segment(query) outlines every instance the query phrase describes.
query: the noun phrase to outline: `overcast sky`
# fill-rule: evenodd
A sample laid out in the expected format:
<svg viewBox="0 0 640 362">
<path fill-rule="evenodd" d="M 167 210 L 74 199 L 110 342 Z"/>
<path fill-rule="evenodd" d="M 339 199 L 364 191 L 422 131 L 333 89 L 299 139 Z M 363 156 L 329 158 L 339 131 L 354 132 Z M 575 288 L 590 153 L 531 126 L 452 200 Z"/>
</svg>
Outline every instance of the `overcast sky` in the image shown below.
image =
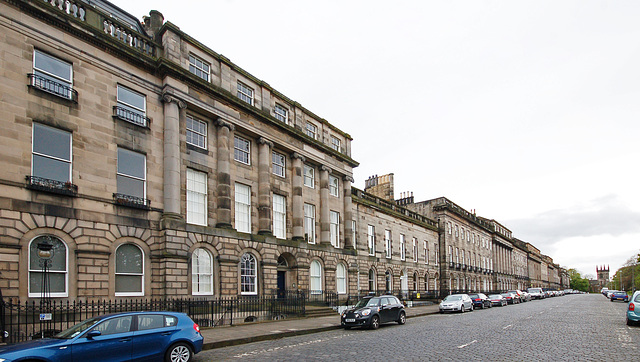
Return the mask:
<svg viewBox="0 0 640 362">
<path fill-rule="evenodd" d="M 412 190 L 417 201 L 445 196 L 467 210 L 476 209 L 478 215 L 498 221 L 512 230 L 515 237 L 533 244 L 559 264 L 595 276 L 595 265 L 610 265 L 612 273 L 633 254 L 640 252 L 640 121 L 640 2 L 636 1 L 313 1 L 181 1 L 117 0 L 113 3 L 140 19 L 151 10 L 158 10 L 171 22 L 196 39 L 352 136 L 352 155 L 361 165 L 355 169 L 355 186 L 361 188 L 369 175 L 395 173 L 395 197 Z"/>
</svg>

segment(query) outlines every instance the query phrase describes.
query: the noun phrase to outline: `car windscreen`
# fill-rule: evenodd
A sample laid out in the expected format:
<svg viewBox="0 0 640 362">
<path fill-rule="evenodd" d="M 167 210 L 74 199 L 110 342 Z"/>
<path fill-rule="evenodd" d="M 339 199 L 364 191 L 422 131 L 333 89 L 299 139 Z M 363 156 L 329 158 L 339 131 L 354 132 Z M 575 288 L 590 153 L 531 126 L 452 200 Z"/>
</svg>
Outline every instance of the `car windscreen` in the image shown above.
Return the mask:
<svg viewBox="0 0 640 362">
<path fill-rule="evenodd" d="M 357 308 L 368 307 L 366 306 L 373 307 L 378 306 L 379 302 L 379 298 L 365 298 L 367 299 L 362 299 L 354 306 Z"/>
<path fill-rule="evenodd" d="M 491 295 L 487 298 L 494 299 L 499 299 L 503 297 L 500 295 Z"/>
<path fill-rule="evenodd" d="M 448 296 L 443 300 L 448 302 L 453 301 L 457 301 L 462 300 L 462 297 L 458 295 L 451 295 L 453 296 Z"/>
<path fill-rule="evenodd" d="M 76 325 L 53 336 L 53 338 L 64 339 L 70 339 L 75 337 L 86 330 L 92 327 L 102 319 L 98 317 L 94 317 L 86 320 Z"/>
</svg>

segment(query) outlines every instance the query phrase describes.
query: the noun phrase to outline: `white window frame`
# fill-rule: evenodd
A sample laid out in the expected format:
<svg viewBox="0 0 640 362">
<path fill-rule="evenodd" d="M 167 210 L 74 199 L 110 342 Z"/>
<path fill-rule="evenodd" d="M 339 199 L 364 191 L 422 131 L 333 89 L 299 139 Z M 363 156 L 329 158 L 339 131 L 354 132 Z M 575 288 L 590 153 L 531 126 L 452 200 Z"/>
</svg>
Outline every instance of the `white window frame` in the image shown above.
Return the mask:
<svg viewBox="0 0 640 362">
<path fill-rule="evenodd" d="M 206 226 L 208 217 L 207 178 L 207 173 L 187 168 L 186 175 L 186 223 Z"/>
<path fill-rule="evenodd" d="M 310 122 L 307 122 L 306 124 L 305 131 L 308 136 L 314 139 L 317 139 L 318 131 L 318 127 L 314 124 Z"/>
<path fill-rule="evenodd" d="M 139 115 L 143 122 L 139 122 L 132 118 L 123 115 L 119 115 L 119 117 L 131 123 L 144 127 L 148 126 L 147 122 L 146 111 L 146 95 L 140 93 L 120 84 L 117 84 L 117 92 L 116 96 L 119 107 L 123 108 L 133 113 Z M 130 104 L 125 101 L 120 99 L 120 91 L 121 89 L 131 93 L 131 94 L 139 96 L 143 101 L 143 108 Z"/>
<path fill-rule="evenodd" d="M 304 203 L 304 228 L 308 243 L 311 244 L 316 244 L 316 224 L 315 226 L 316 214 L 315 205 L 306 203 Z"/>
<path fill-rule="evenodd" d="M 278 120 L 286 124 L 288 124 L 288 118 L 289 110 L 285 107 L 277 103 L 276 103 L 274 107 L 274 117 Z"/>
<path fill-rule="evenodd" d="M 240 183 L 235 183 L 235 222 L 236 230 L 239 232 L 251 233 L 251 187 Z"/>
<path fill-rule="evenodd" d="M 285 155 L 275 151 L 272 151 L 272 173 L 277 176 L 284 178 L 286 177 L 286 157 Z"/>
<path fill-rule="evenodd" d="M 429 263 L 429 252 L 428 243 L 429 242 L 425 241 L 423 243 L 423 250 L 425 257 L 425 265 L 428 265 Z"/>
<path fill-rule="evenodd" d="M 287 197 L 273 193 L 273 231 L 275 238 L 286 239 L 286 198 Z"/>
<path fill-rule="evenodd" d="M 312 260 L 309 273 L 310 277 L 310 294 L 322 294 L 323 288 L 322 284 L 323 274 L 323 270 L 321 263 L 317 260 Z"/>
<path fill-rule="evenodd" d="M 356 229 L 356 222 L 355 220 L 351 220 L 352 230 L 352 242 L 354 250 L 357 248 L 357 242 Z"/>
<path fill-rule="evenodd" d="M 240 284 L 240 295 L 258 295 L 258 267 L 257 258 L 251 253 L 244 253 L 241 257 L 239 266 Z M 246 262 L 250 263 L 251 268 L 247 270 L 245 266 Z M 244 272 L 248 271 L 248 273 Z M 245 290 L 245 286 L 247 287 Z"/>
<path fill-rule="evenodd" d="M 418 262 L 418 247 L 417 240 L 414 236 L 412 239 L 413 247 L 414 258 L 414 262 Z"/>
<path fill-rule="evenodd" d="M 340 236 L 339 229 L 340 225 L 339 223 L 340 215 L 338 212 L 331 210 L 330 213 L 330 237 L 331 243 L 335 248 L 339 248 L 339 244 Z"/>
<path fill-rule="evenodd" d="M 392 246 L 391 235 L 391 231 L 387 229 L 385 229 L 384 234 L 385 252 L 387 260 L 392 258 Z"/>
<path fill-rule="evenodd" d="M 336 269 L 336 290 L 338 294 L 346 294 L 347 292 L 347 271 L 346 266 L 342 263 L 338 263 Z"/>
<path fill-rule="evenodd" d="M 252 88 L 240 81 L 237 81 L 237 97 L 243 101 L 251 105 L 255 104 L 254 103 L 254 89 Z"/>
<path fill-rule="evenodd" d="M 406 253 L 405 236 L 404 234 L 400 234 L 400 260 L 402 261 L 406 260 Z"/>
<path fill-rule="evenodd" d="M 201 58 L 189 52 L 188 60 L 189 66 L 189 71 L 193 74 L 200 78 L 205 80 L 205 81 L 209 82 L 210 78 L 210 70 L 211 68 L 209 63 L 205 61 Z"/>
<path fill-rule="evenodd" d="M 65 260 L 64 271 L 53 270 L 50 268 L 46 271 L 51 274 L 64 274 L 64 292 L 50 292 L 47 294 L 51 297 L 68 297 L 69 289 L 69 248 L 67 244 L 62 239 L 52 235 L 42 234 L 32 239 L 29 243 L 28 252 L 28 278 L 27 282 L 28 288 L 28 297 L 33 298 L 38 298 L 42 297 L 42 291 L 36 292 L 31 292 L 31 278 L 34 277 L 42 279 L 42 268 L 32 269 L 31 266 L 32 264 L 31 259 L 32 255 L 31 250 L 33 243 L 41 237 L 46 237 L 48 236 L 62 243 L 65 250 Z"/>
<path fill-rule="evenodd" d="M 331 144 L 331 148 L 339 152 L 341 152 L 341 140 L 338 138 L 334 136 L 330 136 Z"/>
<path fill-rule="evenodd" d="M 40 157 L 55 161 L 60 162 L 67 164 L 69 169 L 67 177 L 65 180 L 57 180 L 64 182 L 71 182 L 72 178 L 73 142 L 73 138 L 71 133 L 63 130 L 38 123 L 34 122 L 32 128 L 32 141 L 31 174 L 33 176 L 40 177 L 36 175 L 34 156 Z M 64 135 L 68 138 L 69 158 L 68 160 L 41 152 L 36 151 L 36 142 L 40 142 L 43 140 L 36 140 L 36 128 L 40 128 L 39 127 Z"/>
<path fill-rule="evenodd" d="M 434 265 L 438 265 L 439 263 L 439 249 L 437 243 L 434 243 L 434 255 L 435 259 L 434 261 Z"/>
<path fill-rule="evenodd" d="M 39 76 L 69 88 L 66 96 L 62 93 L 50 88 L 45 85 L 36 85 L 39 80 L 33 79 L 32 85 L 47 92 L 61 97 L 67 99 L 73 99 L 73 66 L 72 64 L 52 55 L 38 50 L 34 50 L 33 57 L 33 74 Z M 62 65 L 67 65 L 69 68 L 69 80 L 62 77 L 43 67 L 39 68 L 36 64 L 36 58 L 40 57 L 40 56 L 51 59 L 56 62 Z"/>
<path fill-rule="evenodd" d="M 206 248 L 196 248 L 192 254 L 191 264 L 192 276 L 192 295 L 214 295 L 213 285 L 214 286 L 213 280 L 214 276 L 213 269 L 213 256 Z M 207 268 L 199 263 L 200 260 L 203 256 L 207 256 L 209 264 Z M 204 285 L 208 287 L 210 291 L 202 291 L 200 286 Z M 202 276 L 210 278 L 208 282 L 201 282 Z"/>
<path fill-rule="evenodd" d="M 141 279 L 141 292 L 121 292 L 115 291 L 115 296 L 144 296 L 145 288 L 145 255 L 144 250 L 137 245 L 133 243 L 125 243 L 120 245 L 116 248 L 115 259 L 116 257 L 115 268 L 115 276 L 117 279 L 118 275 L 125 276 L 139 276 Z M 141 255 L 141 260 L 142 264 L 141 267 L 142 273 L 118 273 L 117 268 L 118 263 L 117 259 L 118 255 L 117 253 L 118 249 L 126 245 L 131 245 L 136 247 L 140 251 Z M 114 286 L 118 284 L 114 284 Z"/>
<path fill-rule="evenodd" d="M 200 120 L 190 115 L 187 115 L 186 126 L 186 140 L 187 144 L 203 149 L 207 149 L 207 123 Z"/>
<path fill-rule="evenodd" d="M 303 168 L 303 174 L 304 184 L 306 187 L 315 188 L 315 168 L 304 163 Z"/>
<path fill-rule="evenodd" d="M 234 160 L 243 164 L 250 165 L 251 163 L 251 141 L 240 136 L 234 134 Z M 240 144 L 245 143 L 247 144 Z"/>
<path fill-rule="evenodd" d="M 134 175 L 130 175 L 119 171 L 119 167 L 117 167 L 117 176 L 120 176 L 125 178 L 137 180 L 142 181 L 143 185 L 143 194 L 141 197 L 146 205 L 146 177 L 147 173 L 146 164 L 146 155 L 141 153 L 118 147 L 117 151 L 119 152 L 121 151 L 125 153 L 135 154 L 143 157 L 143 164 L 144 174 L 143 178 Z M 139 197 L 137 196 L 123 193 L 118 188 L 118 193 L 125 195 L 135 197 Z M 121 158 L 119 154 L 118 155 L 117 166 L 118 166 Z"/>
<path fill-rule="evenodd" d="M 338 177 L 333 176 L 329 174 L 329 187 L 330 195 L 335 197 L 339 197 L 339 182 Z"/>
<path fill-rule="evenodd" d="M 375 227 L 371 225 L 368 225 L 367 231 L 367 235 L 368 247 L 369 255 L 371 256 L 375 255 Z"/>
</svg>

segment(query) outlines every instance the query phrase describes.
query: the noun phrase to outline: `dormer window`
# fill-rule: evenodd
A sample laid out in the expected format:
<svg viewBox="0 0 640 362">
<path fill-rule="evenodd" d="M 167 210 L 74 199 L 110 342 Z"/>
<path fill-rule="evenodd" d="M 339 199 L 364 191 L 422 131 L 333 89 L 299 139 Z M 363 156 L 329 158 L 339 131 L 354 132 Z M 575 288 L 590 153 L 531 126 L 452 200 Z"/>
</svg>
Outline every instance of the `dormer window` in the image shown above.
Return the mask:
<svg viewBox="0 0 640 362">
<path fill-rule="evenodd" d="M 310 137 L 314 139 L 317 139 L 317 132 L 318 132 L 317 128 L 318 127 L 313 124 L 308 122 L 306 125 L 306 134 Z"/>
<path fill-rule="evenodd" d="M 278 104 L 276 104 L 274 108 L 274 112 L 275 118 L 282 122 L 287 123 L 288 123 L 288 109 Z"/>
<path fill-rule="evenodd" d="M 242 100 L 251 105 L 253 105 L 253 100 L 254 102 L 253 95 L 254 90 L 243 83 L 239 81 L 237 83 L 237 97 Z"/>
<path fill-rule="evenodd" d="M 200 58 L 192 54 L 189 54 L 189 71 L 192 73 L 208 82 L 210 75 L 210 65 L 206 62 Z"/>
</svg>

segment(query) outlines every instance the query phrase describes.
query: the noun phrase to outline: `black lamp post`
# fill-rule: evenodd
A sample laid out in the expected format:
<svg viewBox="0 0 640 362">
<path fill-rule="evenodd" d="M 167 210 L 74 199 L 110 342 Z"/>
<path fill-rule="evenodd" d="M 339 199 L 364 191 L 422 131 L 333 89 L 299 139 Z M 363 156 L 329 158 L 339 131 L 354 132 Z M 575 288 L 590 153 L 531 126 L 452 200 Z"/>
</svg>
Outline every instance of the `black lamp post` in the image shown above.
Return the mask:
<svg viewBox="0 0 640 362">
<path fill-rule="evenodd" d="M 52 259 L 54 255 L 53 244 L 50 236 L 45 236 L 43 241 L 39 242 L 37 246 L 39 261 L 39 265 L 42 269 L 41 299 L 41 306 L 46 307 L 48 311 L 50 304 L 50 290 L 49 271 L 52 264 Z"/>
</svg>

